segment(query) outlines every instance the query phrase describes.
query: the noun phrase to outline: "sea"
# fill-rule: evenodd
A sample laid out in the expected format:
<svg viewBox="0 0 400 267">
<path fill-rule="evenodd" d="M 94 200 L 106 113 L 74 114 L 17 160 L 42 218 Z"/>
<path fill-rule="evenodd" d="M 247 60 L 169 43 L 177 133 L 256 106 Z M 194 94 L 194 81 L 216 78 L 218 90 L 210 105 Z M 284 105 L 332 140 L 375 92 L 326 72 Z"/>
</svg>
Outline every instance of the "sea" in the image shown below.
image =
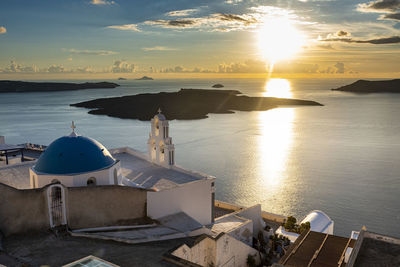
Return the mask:
<svg viewBox="0 0 400 267">
<path fill-rule="evenodd" d="M 32 143 L 47 145 L 57 138 L 71 132 L 71 121 L 75 121 L 77 133 L 96 139 L 108 148 L 130 146 L 144 152 L 151 124 L 146 121 L 114 118 L 103 115 L 89 115 L 87 109 L 68 106 L 70 104 L 99 98 L 132 95 L 142 93 L 173 92 L 185 88 L 195 88 L 210 89 L 213 84 L 222 83 L 225 89 L 240 90 L 244 95 L 294 98 L 318 101 L 325 106 L 294 106 L 277 108 L 266 111 L 236 112 L 232 114 L 210 114 L 208 118 L 199 120 L 174 120 L 170 122 L 170 134 L 175 145 L 176 164 L 188 169 L 200 171 L 216 177 L 216 199 L 244 206 L 249 206 L 260 203 L 263 210 L 287 216 L 292 215 L 300 221 L 312 210 L 323 210 L 334 222 L 334 234 L 348 237 L 353 229 L 359 231 L 364 224 L 369 231 L 400 237 L 400 94 L 371 94 L 363 95 L 329 90 L 354 82 L 356 79 L 168 79 L 148 81 L 132 80 L 119 81 L 107 80 L 122 85 L 114 89 L 95 89 L 75 91 L 19 93 L 0 93 L 0 135 L 6 136 L 6 142 L 11 144 Z M 87 82 L 80 80 L 70 80 L 66 82 Z"/>
</svg>

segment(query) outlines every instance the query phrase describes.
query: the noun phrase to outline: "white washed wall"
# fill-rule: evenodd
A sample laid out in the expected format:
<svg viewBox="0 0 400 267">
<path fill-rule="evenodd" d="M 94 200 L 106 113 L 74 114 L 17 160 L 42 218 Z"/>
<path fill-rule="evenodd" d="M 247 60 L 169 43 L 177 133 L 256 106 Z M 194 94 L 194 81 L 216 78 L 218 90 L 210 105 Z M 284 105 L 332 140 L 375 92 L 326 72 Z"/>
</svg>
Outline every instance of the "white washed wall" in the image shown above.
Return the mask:
<svg viewBox="0 0 400 267">
<path fill-rule="evenodd" d="M 211 184 L 214 180 L 201 180 L 184 184 L 177 187 L 156 192 L 148 192 L 147 199 L 147 206 L 148 216 L 155 219 L 168 215 L 180 212 L 184 212 L 202 224 L 210 224 L 212 220 L 212 188 Z"/>
</svg>

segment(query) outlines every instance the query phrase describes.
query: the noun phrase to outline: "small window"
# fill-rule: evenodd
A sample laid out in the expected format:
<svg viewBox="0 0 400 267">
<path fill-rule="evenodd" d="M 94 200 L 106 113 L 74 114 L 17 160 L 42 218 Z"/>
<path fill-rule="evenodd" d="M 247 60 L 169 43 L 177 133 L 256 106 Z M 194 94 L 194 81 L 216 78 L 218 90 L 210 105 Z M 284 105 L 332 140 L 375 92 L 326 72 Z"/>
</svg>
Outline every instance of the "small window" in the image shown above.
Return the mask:
<svg viewBox="0 0 400 267">
<path fill-rule="evenodd" d="M 213 182 L 212 181 L 211 186 L 214 187 L 215 183 Z"/>
<path fill-rule="evenodd" d="M 94 177 L 92 177 L 88 179 L 87 182 L 87 186 L 95 186 L 96 184 L 96 178 Z"/>
</svg>

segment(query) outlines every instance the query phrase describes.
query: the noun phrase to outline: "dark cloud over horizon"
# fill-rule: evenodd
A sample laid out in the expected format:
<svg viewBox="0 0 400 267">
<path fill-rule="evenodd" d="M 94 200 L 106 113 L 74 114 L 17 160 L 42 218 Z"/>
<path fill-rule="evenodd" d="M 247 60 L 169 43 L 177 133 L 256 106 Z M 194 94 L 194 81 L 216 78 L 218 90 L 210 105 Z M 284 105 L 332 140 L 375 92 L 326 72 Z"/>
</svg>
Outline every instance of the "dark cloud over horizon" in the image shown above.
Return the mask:
<svg viewBox="0 0 400 267">
<path fill-rule="evenodd" d="M 328 42 L 336 42 L 355 43 L 356 43 L 377 44 L 375 45 L 384 44 L 395 44 L 400 43 L 400 36 L 392 36 L 390 37 L 385 37 L 372 39 L 366 40 L 361 40 L 350 38 L 330 38 L 322 39 L 319 41 Z"/>
<path fill-rule="evenodd" d="M 381 13 L 385 14 L 379 17 L 380 20 L 393 20 L 400 21 L 400 0 L 380 0 L 376 1 L 372 1 L 368 3 L 364 3 L 360 4 L 357 6 L 357 10 L 363 12 L 377 13 Z"/>
</svg>

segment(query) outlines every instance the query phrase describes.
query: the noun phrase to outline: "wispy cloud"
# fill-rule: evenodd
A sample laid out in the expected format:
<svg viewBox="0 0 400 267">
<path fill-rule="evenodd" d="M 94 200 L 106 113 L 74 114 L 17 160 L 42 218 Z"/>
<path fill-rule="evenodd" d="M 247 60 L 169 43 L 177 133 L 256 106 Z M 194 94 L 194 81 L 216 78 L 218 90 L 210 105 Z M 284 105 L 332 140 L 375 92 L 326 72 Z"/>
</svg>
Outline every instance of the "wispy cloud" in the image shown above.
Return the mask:
<svg viewBox="0 0 400 267">
<path fill-rule="evenodd" d="M 364 3 L 358 4 L 357 9 L 359 11 L 363 12 L 384 13 L 391 13 L 396 12 L 399 8 L 400 10 L 400 0 L 379 0 L 375 1 L 372 1 L 368 3 Z"/>
<path fill-rule="evenodd" d="M 244 0 L 226 0 L 225 3 L 228 4 L 234 4 L 234 5 L 242 2 Z"/>
<path fill-rule="evenodd" d="M 146 47 L 142 48 L 142 50 L 147 51 L 172 51 L 177 50 L 179 49 L 173 48 L 162 46 L 155 46 L 153 47 Z"/>
<path fill-rule="evenodd" d="M 1 26 L 0 27 L 0 34 L 5 34 L 7 31 L 5 27 Z"/>
<path fill-rule="evenodd" d="M 134 24 L 116 25 L 106 27 L 108 28 L 126 30 L 141 31 L 138 26 L 149 26 L 167 29 L 186 30 L 198 30 L 212 32 L 217 31 L 226 32 L 235 31 L 252 30 L 264 23 L 266 19 L 272 19 L 283 16 L 288 19 L 297 23 L 301 23 L 301 18 L 296 15 L 293 11 L 277 7 L 269 6 L 257 6 L 255 7 L 244 8 L 245 12 L 240 14 L 230 13 L 213 13 L 202 16 L 194 16 L 186 17 L 199 11 L 199 9 L 189 9 L 172 11 L 164 14 L 168 17 L 175 17 L 177 18 L 165 19 L 166 18 L 161 19 L 149 20 Z"/>
<path fill-rule="evenodd" d="M 68 49 L 63 49 L 63 50 L 72 54 L 85 55 L 94 55 L 105 56 L 118 54 L 118 52 L 111 51 L 105 50 L 86 50 Z"/>
<path fill-rule="evenodd" d="M 377 45 L 382 44 L 396 44 L 400 43 L 400 36 L 392 36 L 388 37 L 384 37 L 371 39 L 365 40 L 356 39 L 345 37 L 347 38 L 340 38 L 330 37 L 332 38 L 319 39 L 319 41 L 330 42 L 339 42 L 352 43 L 369 44 L 373 44 Z"/>
<path fill-rule="evenodd" d="M 165 15 L 167 16 L 174 17 L 183 17 L 188 16 L 199 11 L 199 9 L 187 9 L 183 10 L 179 10 L 167 12 Z"/>
<path fill-rule="evenodd" d="M 115 25 L 107 26 L 106 28 L 122 30 L 132 31 L 141 32 L 141 30 L 139 29 L 137 24 L 126 24 L 122 25 Z"/>
<path fill-rule="evenodd" d="M 400 0 L 378 0 L 376 1 L 372 1 L 368 3 L 362 3 L 357 6 L 357 10 L 361 12 L 376 13 L 382 13 L 384 14 L 379 17 L 380 20 L 391 20 L 400 21 Z"/>
<path fill-rule="evenodd" d="M 95 5 L 113 5 L 117 3 L 115 1 L 101 0 L 91 0 L 90 3 L 90 4 Z"/>
<path fill-rule="evenodd" d="M 380 18 L 381 19 L 393 20 L 400 21 L 400 11 L 399 13 L 396 13 L 381 15 Z"/>
<path fill-rule="evenodd" d="M 216 13 L 208 16 L 202 17 L 184 18 L 180 19 L 166 20 L 161 19 L 159 20 L 145 21 L 144 24 L 155 26 L 163 28 L 176 29 L 200 29 L 206 31 L 234 31 L 247 29 L 251 28 L 255 28 L 255 26 L 261 22 L 252 15 L 250 14 L 228 14 Z"/>
</svg>

